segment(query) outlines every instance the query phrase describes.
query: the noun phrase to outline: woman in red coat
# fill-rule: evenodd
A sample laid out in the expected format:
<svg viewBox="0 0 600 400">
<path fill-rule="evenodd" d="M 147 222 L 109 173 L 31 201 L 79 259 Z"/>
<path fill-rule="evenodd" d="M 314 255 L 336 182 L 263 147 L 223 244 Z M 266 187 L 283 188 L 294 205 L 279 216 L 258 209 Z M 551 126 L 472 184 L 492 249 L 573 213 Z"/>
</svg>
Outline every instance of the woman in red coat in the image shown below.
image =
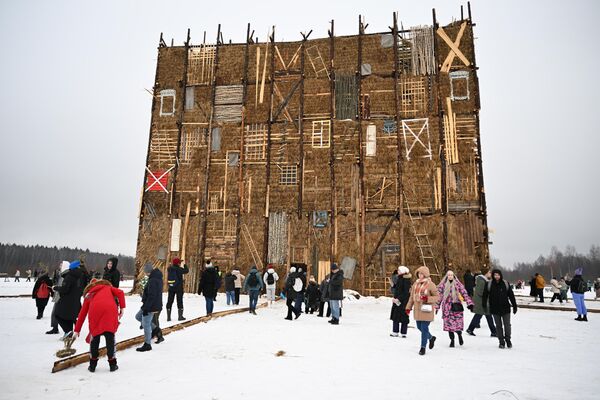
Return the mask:
<svg viewBox="0 0 600 400">
<path fill-rule="evenodd" d="M 105 336 L 108 360 L 111 372 L 118 368 L 115 356 L 115 334 L 118 328 L 120 318 L 122 317 L 125 306 L 125 297 L 123 291 L 112 286 L 110 282 L 106 280 L 99 280 L 93 279 L 89 285 L 84 289 L 84 303 L 79 313 L 74 331 L 75 331 L 74 338 L 78 337 L 86 317 L 89 316 L 89 334 L 85 341 L 90 342 L 90 350 L 91 356 L 88 371 L 94 372 L 98 362 L 100 337 Z"/>
</svg>

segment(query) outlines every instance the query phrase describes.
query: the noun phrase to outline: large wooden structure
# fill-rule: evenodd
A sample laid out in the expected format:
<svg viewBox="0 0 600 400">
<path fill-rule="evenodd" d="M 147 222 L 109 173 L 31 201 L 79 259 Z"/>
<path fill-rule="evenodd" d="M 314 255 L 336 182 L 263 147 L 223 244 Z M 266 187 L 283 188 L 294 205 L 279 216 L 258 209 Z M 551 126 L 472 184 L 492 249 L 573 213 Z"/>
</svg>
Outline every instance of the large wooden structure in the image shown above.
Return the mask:
<svg viewBox="0 0 600 400">
<path fill-rule="evenodd" d="M 140 213 L 136 262 L 139 273 L 146 262 L 165 268 L 172 257 L 184 258 L 192 270 L 186 289 L 194 292 L 204 257 L 209 257 L 224 270 L 237 267 L 244 271 L 254 264 L 261 270 L 269 262 L 283 275 L 289 263 L 304 263 L 315 277 L 323 277 L 332 261 L 340 263 L 345 256 L 357 261 L 349 286 L 366 294 L 379 295 L 386 293 L 385 277 L 401 263 L 412 268 L 425 264 L 438 276 L 448 270 L 480 269 L 489 263 L 488 239 L 479 124 L 479 91 L 470 6 L 466 17 L 441 27 L 433 10 L 433 24 L 400 30 L 395 13 L 389 32 L 367 33 L 360 17 L 357 36 L 335 36 L 333 20 L 327 38 L 310 40 L 310 32 L 296 42 L 277 42 L 274 28 L 267 42 L 257 42 L 248 24 L 246 44 L 225 43 L 219 26 L 215 44 L 192 45 L 189 34 L 184 46 L 168 46 L 160 36 L 146 167 Z"/>
</svg>

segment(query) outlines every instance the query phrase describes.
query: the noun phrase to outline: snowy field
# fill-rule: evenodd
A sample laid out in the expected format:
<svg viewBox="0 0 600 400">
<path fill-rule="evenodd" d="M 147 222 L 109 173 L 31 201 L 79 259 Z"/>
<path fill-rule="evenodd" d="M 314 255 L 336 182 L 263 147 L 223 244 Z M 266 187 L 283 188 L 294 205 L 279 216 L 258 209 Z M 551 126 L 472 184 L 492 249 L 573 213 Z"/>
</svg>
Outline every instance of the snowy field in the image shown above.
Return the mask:
<svg viewBox="0 0 600 400">
<path fill-rule="evenodd" d="M 600 394 L 597 365 L 600 358 L 600 314 L 590 314 L 588 323 L 572 321 L 576 313 L 558 311 L 521 309 L 513 319 L 513 349 L 500 350 L 496 339 L 490 337 L 484 320 L 476 337 L 465 336 L 465 346 L 450 349 L 439 319 L 432 325 L 432 333 L 438 337 L 435 348 L 422 357 L 418 355 L 419 335 L 412 320 L 407 339 L 389 337 L 392 323 L 388 320 L 391 299 L 366 298 L 345 302 L 340 326 L 333 326 L 315 315 L 303 315 L 296 321 L 285 321 L 285 303 L 258 310 L 257 317 L 246 313 L 224 317 L 170 334 L 149 353 L 140 353 L 131 348 L 118 353 L 119 371 L 110 374 L 105 358 L 100 361 L 96 374 L 89 373 L 85 364 L 54 374 L 50 372 L 57 350 L 62 347 L 57 335 L 44 335 L 49 326 L 49 307 L 42 320 L 36 320 L 34 300 L 25 298 L 2 298 L 0 302 L 0 340 L 3 356 L 0 368 L 0 399 L 87 399 L 100 397 L 114 399 L 271 399 L 414 399 L 438 395 L 450 399 L 598 399 Z M 128 296 L 125 316 L 116 340 L 122 340 L 142 333 L 133 317 L 140 305 L 139 296 Z M 185 314 L 188 319 L 204 314 L 204 302 L 201 296 L 185 295 Z M 79 352 L 87 351 L 88 347 L 81 338 L 73 345 Z M 227 309 L 224 297 L 220 295 L 215 311 Z M 281 358 L 275 355 L 279 350 L 286 352 Z M 247 306 L 247 297 L 242 297 L 242 306 Z M 160 323 L 167 326 L 163 312 Z M 468 311 L 465 320 L 470 321 L 471 315 Z"/>
</svg>

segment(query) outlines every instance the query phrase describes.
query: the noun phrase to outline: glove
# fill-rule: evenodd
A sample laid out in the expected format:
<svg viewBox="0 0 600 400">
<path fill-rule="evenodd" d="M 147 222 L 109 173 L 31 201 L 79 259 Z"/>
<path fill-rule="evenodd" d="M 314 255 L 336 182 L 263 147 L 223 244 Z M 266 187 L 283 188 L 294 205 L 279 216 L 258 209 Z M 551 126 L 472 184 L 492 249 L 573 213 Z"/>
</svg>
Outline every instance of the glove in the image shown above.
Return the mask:
<svg viewBox="0 0 600 400">
<path fill-rule="evenodd" d="M 144 316 L 148 316 L 149 314 L 149 312 L 145 310 L 144 310 L 142 314 Z"/>
<path fill-rule="evenodd" d="M 428 296 L 426 295 L 421 296 L 420 298 L 423 303 L 427 303 L 428 301 Z"/>
<path fill-rule="evenodd" d="M 473 311 L 474 306 L 471 304 L 472 305 L 468 305 L 467 307 L 472 313 Z"/>
<path fill-rule="evenodd" d="M 407 315 L 410 315 L 411 310 L 410 309 L 406 309 L 405 311 Z"/>
<path fill-rule="evenodd" d="M 74 341 L 79 337 L 79 333 L 78 332 L 74 332 L 72 336 L 73 341 Z"/>
<path fill-rule="evenodd" d="M 118 317 L 119 321 L 122 317 L 124 313 L 124 309 L 122 308 L 121 307 Z"/>
<path fill-rule="evenodd" d="M 516 314 L 517 312 L 517 308 L 515 305 L 513 308 L 513 314 Z"/>
</svg>

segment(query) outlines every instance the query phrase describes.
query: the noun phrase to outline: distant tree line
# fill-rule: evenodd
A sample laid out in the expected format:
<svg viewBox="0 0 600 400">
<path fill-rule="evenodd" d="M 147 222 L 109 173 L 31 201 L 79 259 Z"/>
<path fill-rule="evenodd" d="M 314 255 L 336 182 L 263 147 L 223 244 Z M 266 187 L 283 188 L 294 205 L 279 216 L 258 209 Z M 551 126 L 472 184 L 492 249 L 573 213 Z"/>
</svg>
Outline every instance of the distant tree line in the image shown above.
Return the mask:
<svg viewBox="0 0 600 400">
<path fill-rule="evenodd" d="M 536 272 L 542 274 L 548 283 L 552 277 L 561 277 L 566 275 L 573 276 L 576 269 L 582 267 L 584 280 L 593 280 L 600 277 L 600 246 L 596 245 L 592 246 L 587 254 L 578 253 L 574 246 L 567 245 L 564 252 L 559 250 L 555 245 L 547 256 L 541 255 L 533 262 L 520 262 L 516 263 L 513 269 L 502 268 L 504 276 L 512 282 L 521 279 L 527 283 Z M 499 264 L 496 259 L 492 264 Z"/>
<path fill-rule="evenodd" d="M 22 277 L 27 269 L 35 270 L 36 269 L 40 270 L 46 267 L 51 271 L 59 267 L 61 261 L 73 261 L 84 257 L 86 266 L 90 271 L 101 271 L 105 267 L 107 259 L 111 257 L 119 257 L 118 268 L 123 274 L 132 275 L 135 269 L 134 257 L 122 255 L 117 255 L 95 252 L 85 249 L 62 247 L 49 247 L 37 245 L 31 246 L 27 246 L 15 244 L 8 244 L 0 243 L 0 272 L 5 272 L 11 275 L 18 269 L 21 271 Z"/>
</svg>

